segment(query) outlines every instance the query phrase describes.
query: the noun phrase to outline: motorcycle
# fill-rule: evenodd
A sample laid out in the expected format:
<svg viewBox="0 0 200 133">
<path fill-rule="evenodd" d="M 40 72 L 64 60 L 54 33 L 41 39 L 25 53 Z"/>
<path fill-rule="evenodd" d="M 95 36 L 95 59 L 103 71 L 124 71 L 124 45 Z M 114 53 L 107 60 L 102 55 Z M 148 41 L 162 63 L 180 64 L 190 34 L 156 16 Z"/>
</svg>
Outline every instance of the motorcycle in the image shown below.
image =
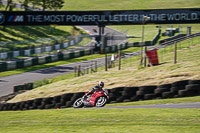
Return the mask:
<svg viewBox="0 0 200 133">
<path fill-rule="evenodd" d="M 97 91 L 90 95 L 85 95 L 82 97 L 76 100 L 73 105 L 74 108 L 81 108 L 85 106 L 84 103 L 84 102 L 88 102 L 92 104 L 92 107 L 101 107 L 105 106 L 106 102 L 107 104 L 108 98 L 108 90 L 106 89 L 101 90 L 103 91 Z M 87 92 L 84 93 L 87 94 Z"/>
</svg>

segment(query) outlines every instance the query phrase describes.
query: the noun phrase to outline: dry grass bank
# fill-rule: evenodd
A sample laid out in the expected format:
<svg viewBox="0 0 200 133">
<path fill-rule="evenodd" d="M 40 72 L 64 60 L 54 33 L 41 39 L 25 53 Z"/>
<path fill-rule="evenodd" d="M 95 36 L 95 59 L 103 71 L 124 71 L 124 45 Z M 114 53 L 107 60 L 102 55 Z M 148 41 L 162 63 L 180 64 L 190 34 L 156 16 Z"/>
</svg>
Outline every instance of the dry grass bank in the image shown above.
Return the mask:
<svg viewBox="0 0 200 133">
<path fill-rule="evenodd" d="M 96 84 L 101 80 L 105 82 L 105 87 L 108 89 L 121 86 L 136 86 L 153 85 L 157 85 L 164 84 L 187 79 L 200 79 L 200 45 L 199 45 L 189 47 L 178 51 L 178 63 L 176 64 L 173 63 L 173 52 L 167 53 L 162 56 L 161 65 L 139 69 L 138 70 L 139 62 L 138 56 L 133 58 L 136 58 L 131 60 L 133 61 L 122 65 L 122 69 L 119 71 L 117 67 L 110 69 L 106 72 L 102 70 L 96 73 L 90 74 L 83 76 L 70 79 L 64 80 L 43 86 L 27 92 L 16 96 L 16 97 L 8 102 L 16 102 L 21 101 L 43 97 L 47 97 L 54 96 L 66 93 L 74 92 L 87 91 L 89 90 Z"/>
</svg>

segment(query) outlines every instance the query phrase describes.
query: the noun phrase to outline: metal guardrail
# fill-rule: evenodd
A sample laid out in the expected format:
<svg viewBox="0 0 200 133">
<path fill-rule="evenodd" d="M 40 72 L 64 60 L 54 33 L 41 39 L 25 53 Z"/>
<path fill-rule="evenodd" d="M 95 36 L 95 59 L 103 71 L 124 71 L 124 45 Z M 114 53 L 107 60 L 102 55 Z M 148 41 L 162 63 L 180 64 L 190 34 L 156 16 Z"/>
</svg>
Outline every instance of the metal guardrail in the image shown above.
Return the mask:
<svg viewBox="0 0 200 133">
<path fill-rule="evenodd" d="M 197 37 L 199 37 L 200 36 L 200 32 L 196 33 L 184 36 L 184 37 L 177 38 L 173 40 L 165 42 L 166 43 L 162 43 L 158 45 L 154 46 L 150 46 L 147 48 L 152 49 L 161 49 L 169 46 L 182 41 L 190 39 Z"/>
</svg>

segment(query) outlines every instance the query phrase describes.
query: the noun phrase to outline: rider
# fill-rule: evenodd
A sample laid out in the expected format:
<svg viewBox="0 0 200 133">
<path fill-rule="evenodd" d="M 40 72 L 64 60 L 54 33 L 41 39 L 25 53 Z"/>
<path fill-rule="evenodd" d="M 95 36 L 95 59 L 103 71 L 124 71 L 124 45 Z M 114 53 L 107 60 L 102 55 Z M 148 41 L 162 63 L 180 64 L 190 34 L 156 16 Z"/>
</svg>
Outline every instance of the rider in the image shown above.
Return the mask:
<svg viewBox="0 0 200 133">
<path fill-rule="evenodd" d="M 104 86 L 104 83 L 101 81 L 99 81 L 98 85 L 93 87 L 91 91 L 90 91 L 85 95 L 92 94 L 96 91 L 102 91 Z"/>
<path fill-rule="evenodd" d="M 87 96 L 94 93 L 94 92 L 98 91 L 102 91 L 104 86 L 104 82 L 101 81 L 97 84 L 99 85 L 94 86 L 91 91 L 88 92 L 84 95 Z M 92 107 L 92 104 L 88 102 L 84 102 L 84 105 L 87 107 Z M 107 97 L 108 97 L 108 96 L 107 95 Z"/>
</svg>

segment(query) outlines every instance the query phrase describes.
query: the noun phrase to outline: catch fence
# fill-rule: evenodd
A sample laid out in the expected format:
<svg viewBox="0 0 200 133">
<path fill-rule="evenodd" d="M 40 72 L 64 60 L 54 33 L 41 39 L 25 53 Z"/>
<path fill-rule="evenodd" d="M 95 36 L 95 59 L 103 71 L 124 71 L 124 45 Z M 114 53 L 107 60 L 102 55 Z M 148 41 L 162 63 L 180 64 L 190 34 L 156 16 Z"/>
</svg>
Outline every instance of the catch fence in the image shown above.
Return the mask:
<svg viewBox="0 0 200 133">
<path fill-rule="evenodd" d="M 138 65 L 138 67 L 142 67 L 140 63 L 142 54 L 143 54 L 143 50 L 135 52 L 120 54 L 120 57 L 118 53 L 113 54 L 105 55 L 105 58 L 102 58 L 103 62 L 98 61 L 94 60 L 91 64 L 91 65 L 84 66 L 80 66 L 80 71 L 85 74 L 76 74 L 78 71 L 77 72 L 78 65 L 76 68 L 75 74 L 76 76 L 78 75 L 79 76 L 99 71 L 101 69 L 105 69 L 105 71 L 109 71 L 110 68 L 118 67 L 119 70 L 127 67 L 130 67 L 134 65 Z M 161 64 L 165 62 L 169 62 L 170 61 L 166 58 L 164 58 L 165 56 L 172 55 L 173 59 L 169 59 L 173 61 L 172 63 L 178 63 L 180 59 L 186 55 L 182 55 L 180 50 L 186 48 L 190 48 L 190 47 L 195 45 L 200 44 L 200 32 L 194 34 L 181 36 L 177 38 L 173 39 L 169 41 L 165 41 L 164 43 L 159 43 L 161 44 L 153 46 L 149 46 L 148 45 L 147 50 L 157 49 L 159 60 L 159 64 Z M 89 73 L 88 70 L 91 70 Z M 113 57 L 114 55 L 114 59 L 113 61 Z M 133 63 L 138 62 L 135 64 Z M 96 71 L 91 71 L 94 70 Z M 107 56 L 107 60 L 106 58 Z"/>
</svg>

